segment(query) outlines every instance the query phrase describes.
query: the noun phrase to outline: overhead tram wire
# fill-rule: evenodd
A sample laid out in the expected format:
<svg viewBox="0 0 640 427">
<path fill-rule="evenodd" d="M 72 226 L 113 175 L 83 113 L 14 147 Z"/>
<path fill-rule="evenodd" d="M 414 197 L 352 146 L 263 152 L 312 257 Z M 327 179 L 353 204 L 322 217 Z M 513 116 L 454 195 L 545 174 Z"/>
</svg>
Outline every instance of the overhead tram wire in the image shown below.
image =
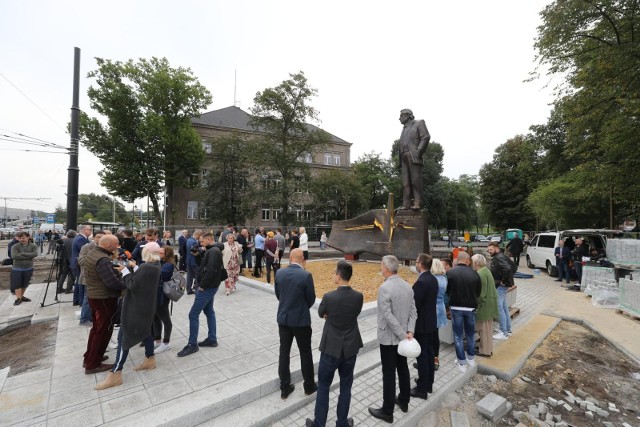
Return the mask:
<svg viewBox="0 0 640 427">
<path fill-rule="evenodd" d="M 53 123 L 58 127 L 63 130 L 64 134 L 68 131 L 57 122 L 43 109 L 30 98 L 3 74 L 0 71 L 0 77 L 4 78 L 9 84 L 13 87 L 41 112 Z"/>
<path fill-rule="evenodd" d="M 10 133 L 8 134 L 4 133 L 0 133 L 0 138 L 2 137 L 7 138 L 15 142 L 22 142 L 40 146 L 47 147 L 63 149 L 68 149 L 68 147 L 55 143 L 26 135 L 16 132 L 4 129 L 0 129 L 0 131 Z M 12 134 L 18 135 L 19 136 L 10 135 Z"/>
</svg>

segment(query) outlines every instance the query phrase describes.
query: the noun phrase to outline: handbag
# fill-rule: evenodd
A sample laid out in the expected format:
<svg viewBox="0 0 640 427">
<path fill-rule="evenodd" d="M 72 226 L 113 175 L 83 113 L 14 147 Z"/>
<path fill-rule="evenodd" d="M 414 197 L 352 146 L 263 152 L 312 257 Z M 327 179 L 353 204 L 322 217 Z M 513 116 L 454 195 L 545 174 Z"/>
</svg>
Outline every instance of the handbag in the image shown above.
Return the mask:
<svg viewBox="0 0 640 427">
<path fill-rule="evenodd" d="M 184 294 L 186 286 L 186 280 L 184 276 L 176 269 L 173 273 L 172 277 L 169 281 L 163 282 L 163 291 L 166 296 L 171 300 L 177 302 Z"/>
</svg>

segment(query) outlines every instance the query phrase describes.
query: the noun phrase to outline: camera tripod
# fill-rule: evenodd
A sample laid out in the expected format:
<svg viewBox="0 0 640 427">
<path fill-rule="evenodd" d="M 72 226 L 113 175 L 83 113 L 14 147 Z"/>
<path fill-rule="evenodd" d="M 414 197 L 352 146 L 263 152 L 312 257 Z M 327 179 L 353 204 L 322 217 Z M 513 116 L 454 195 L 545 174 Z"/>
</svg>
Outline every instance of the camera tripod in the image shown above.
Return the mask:
<svg viewBox="0 0 640 427">
<path fill-rule="evenodd" d="M 71 301 L 63 301 L 59 300 L 58 295 L 61 289 L 58 285 L 58 281 L 60 277 L 61 264 L 66 261 L 66 256 L 64 252 L 63 244 L 56 244 L 57 246 L 54 251 L 54 258 L 52 262 L 50 267 L 46 286 L 43 298 L 41 303 L 41 307 L 49 306 L 55 304 L 63 302 L 73 302 Z M 51 280 L 55 281 L 55 287 L 56 291 L 54 299 L 54 302 L 45 305 L 45 302 Z"/>
</svg>

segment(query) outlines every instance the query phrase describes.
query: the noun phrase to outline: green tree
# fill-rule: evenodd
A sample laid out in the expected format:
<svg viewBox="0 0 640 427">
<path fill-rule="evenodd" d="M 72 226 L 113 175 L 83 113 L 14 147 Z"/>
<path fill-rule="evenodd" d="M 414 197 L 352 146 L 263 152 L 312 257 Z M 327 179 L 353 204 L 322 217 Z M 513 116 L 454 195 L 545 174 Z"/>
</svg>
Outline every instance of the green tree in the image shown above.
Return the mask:
<svg viewBox="0 0 640 427">
<path fill-rule="evenodd" d="M 167 58 L 122 62 L 97 58 L 98 69 L 89 73 L 88 77 L 96 79 L 95 86 L 91 86 L 88 91 L 91 108 L 106 118 L 106 125 L 96 118 L 83 115 L 81 119 L 81 142 L 100 159 L 104 167 L 99 173 L 103 185 L 111 193 L 125 200 L 131 200 L 148 196 L 152 204 L 156 220 L 160 221 L 159 195 L 167 189 L 168 205 L 172 211 L 178 210 L 173 205 L 173 191 L 176 186 L 193 187 L 192 173 L 199 171 L 204 158 L 204 151 L 199 137 L 191 125 L 190 119 L 195 116 L 211 102 L 210 93 L 193 75 L 190 69 L 181 68 L 171 68 Z"/>
<path fill-rule="evenodd" d="M 527 201 L 528 196 L 540 179 L 538 175 L 539 171 L 535 168 L 537 153 L 534 145 L 528 137 L 519 135 L 496 148 L 492 162 L 486 164 L 481 167 L 479 175 L 480 179 L 479 193 L 481 202 L 491 224 L 501 229 L 513 227 L 524 229 L 535 229 L 535 218 Z"/>
<path fill-rule="evenodd" d="M 88 194 L 79 194 L 79 207 L 78 214 L 83 220 L 87 220 L 91 219 L 95 221 L 112 222 L 113 218 L 113 198 L 105 195 L 98 195 L 94 193 Z M 116 200 L 116 222 L 126 223 L 128 220 L 128 215 L 124 206 L 122 203 Z"/>
<path fill-rule="evenodd" d="M 256 94 L 252 111 L 251 125 L 262 134 L 253 154 L 264 165 L 262 169 L 268 180 L 278 184 L 264 189 L 260 200 L 280 209 L 280 219 L 283 225 L 288 225 L 291 219 L 290 208 L 297 202 L 295 188 L 299 180 L 309 180 L 309 165 L 301 159 L 308 155 L 312 155 L 325 147 L 330 141 L 330 135 L 306 122 L 318 120 L 318 111 L 310 105 L 311 98 L 317 95 L 317 90 L 310 87 L 303 72 L 299 72 L 273 88 L 268 88 Z"/>
<path fill-rule="evenodd" d="M 565 158 L 573 159 L 576 163 L 575 171 L 592 175 L 591 186 L 599 195 L 612 193 L 621 208 L 640 205 L 640 160 L 636 154 L 640 135 L 638 120 L 640 116 L 640 44 L 636 31 L 640 24 L 640 8 L 636 0 L 604 0 L 599 2 L 579 0 L 559 0 L 551 3 L 541 13 L 542 21 L 535 44 L 540 64 L 548 69 L 549 74 L 562 76 L 557 91 L 556 109 L 562 114 L 566 129 L 566 146 L 563 152 Z"/>
<path fill-rule="evenodd" d="M 309 188 L 313 199 L 311 207 L 314 218 L 319 222 L 325 222 L 337 219 L 347 219 L 344 217 L 352 217 L 363 210 L 363 207 L 366 203 L 360 182 L 354 176 L 354 172 L 350 171 L 332 169 L 323 172 L 311 179 Z"/>
<path fill-rule="evenodd" d="M 388 194 L 398 187 L 401 183 L 398 176 L 397 171 L 390 160 L 382 158 L 380 153 L 373 152 L 369 153 L 365 153 L 352 164 L 352 169 L 354 173 L 354 177 L 359 183 L 362 189 L 365 201 L 363 211 L 381 208 L 387 204 L 388 200 Z"/>
<path fill-rule="evenodd" d="M 210 141 L 212 147 L 209 162 L 211 166 L 203 186 L 202 195 L 207 213 L 207 219 L 212 224 L 228 223 L 233 224 L 243 223 L 247 217 L 253 213 L 257 207 L 252 202 L 254 198 L 250 192 L 248 178 L 253 170 L 249 162 L 255 145 L 243 138 L 237 132 L 229 136 L 217 138 Z"/>
</svg>

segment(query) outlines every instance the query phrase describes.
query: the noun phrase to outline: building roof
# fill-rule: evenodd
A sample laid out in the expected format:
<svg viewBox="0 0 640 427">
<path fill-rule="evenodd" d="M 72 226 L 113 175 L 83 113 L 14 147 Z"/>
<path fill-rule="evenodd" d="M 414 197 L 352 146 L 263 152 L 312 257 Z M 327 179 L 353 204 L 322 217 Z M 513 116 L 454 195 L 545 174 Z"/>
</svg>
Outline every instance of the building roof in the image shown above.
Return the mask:
<svg viewBox="0 0 640 427">
<path fill-rule="evenodd" d="M 200 125 L 239 130 L 250 132 L 261 132 L 261 130 L 255 128 L 249 124 L 251 115 L 239 108 L 234 106 L 230 106 L 225 108 L 208 112 L 201 115 L 201 116 L 192 118 L 191 122 L 196 125 Z M 352 145 L 352 144 L 332 134 L 327 132 L 330 136 L 333 143 L 345 144 Z M 320 129 L 312 124 L 306 124 L 309 131 L 315 131 Z"/>
</svg>

